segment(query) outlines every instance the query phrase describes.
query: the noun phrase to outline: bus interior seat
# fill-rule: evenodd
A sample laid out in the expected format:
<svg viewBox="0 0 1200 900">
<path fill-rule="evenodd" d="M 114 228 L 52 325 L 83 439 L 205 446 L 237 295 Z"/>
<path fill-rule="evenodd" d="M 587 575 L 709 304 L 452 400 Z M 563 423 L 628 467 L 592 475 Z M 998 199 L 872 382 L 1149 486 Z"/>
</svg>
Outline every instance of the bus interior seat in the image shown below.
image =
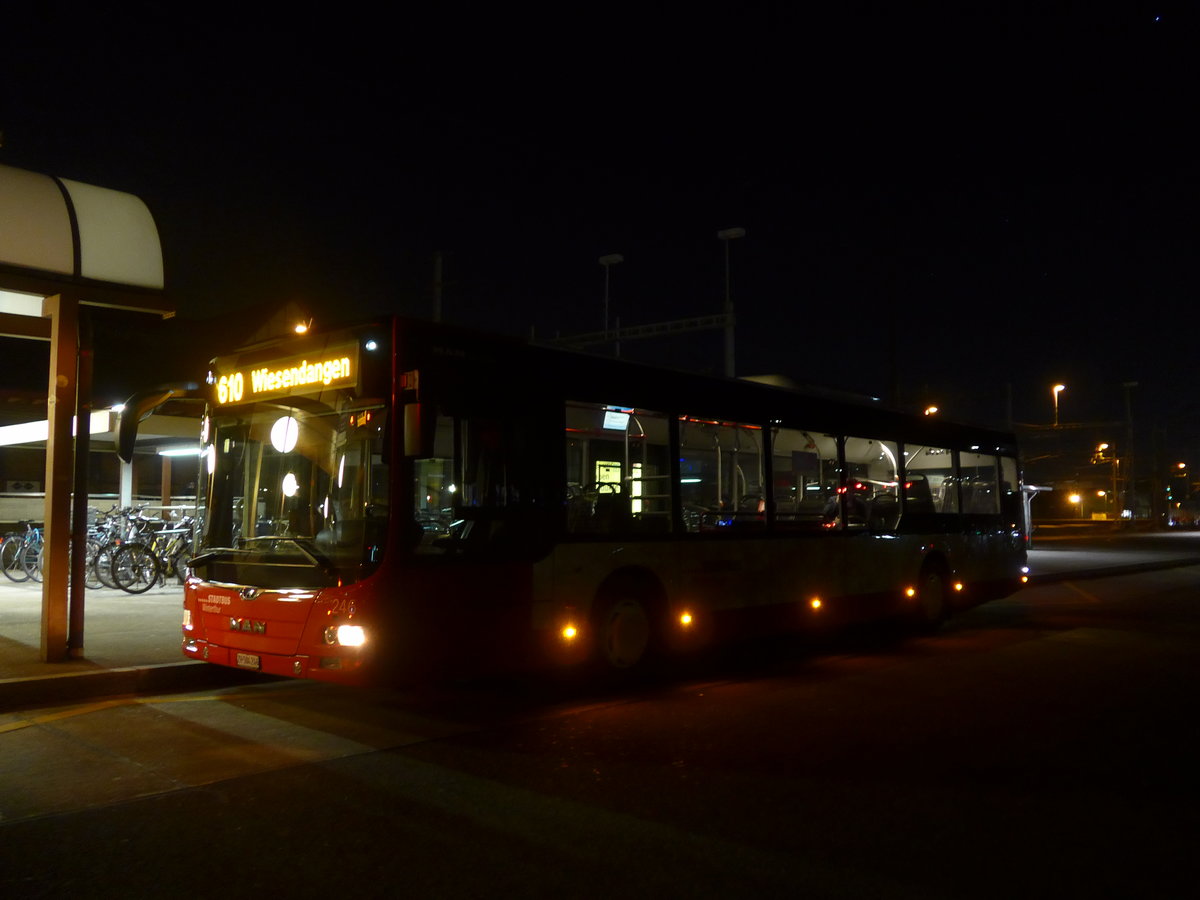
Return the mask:
<svg viewBox="0 0 1200 900">
<path fill-rule="evenodd" d="M 878 493 L 872 499 L 869 506 L 868 523 L 871 527 L 884 530 L 891 530 L 896 527 L 899 517 L 899 503 L 898 498 L 895 494 L 887 493 Z"/>
<path fill-rule="evenodd" d="M 964 484 L 963 510 L 973 514 L 984 514 L 995 513 L 998 509 L 994 487 L 992 483 L 982 481 L 968 485 Z"/>
<path fill-rule="evenodd" d="M 601 492 L 596 498 L 593 519 L 596 526 L 595 530 L 601 533 L 612 533 L 628 531 L 632 518 L 632 513 L 630 499 L 624 494 L 612 492 Z"/>
<path fill-rule="evenodd" d="M 907 484 L 905 494 L 905 509 L 907 513 L 919 514 L 934 513 L 935 509 L 929 482 L 922 476 L 910 478 Z"/>
</svg>

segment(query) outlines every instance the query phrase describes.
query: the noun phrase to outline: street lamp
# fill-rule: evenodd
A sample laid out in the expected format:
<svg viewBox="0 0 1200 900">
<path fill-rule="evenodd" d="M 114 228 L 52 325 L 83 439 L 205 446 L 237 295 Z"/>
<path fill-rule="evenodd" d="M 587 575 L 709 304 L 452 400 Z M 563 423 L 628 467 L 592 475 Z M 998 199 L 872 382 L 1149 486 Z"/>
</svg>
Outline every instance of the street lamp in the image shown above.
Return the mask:
<svg viewBox="0 0 1200 900">
<path fill-rule="evenodd" d="M 1054 425 L 1056 428 L 1059 424 L 1059 394 L 1065 389 L 1065 385 L 1061 384 L 1055 384 L 1052 388 L 1052 393 L 1054 405 Z"/>
<path fill-rule="evenodd" d="M 609 331 L 610 270 L 613 265 L 618 264 L 624 261 L 623 255 L 619 254 L 609 254 L 599 258 L 598 262 L 604 268 L 604 319 L 603 328 L 606 338 Z M 619 355 L 619 343 L 618 348 L 617 355 Z"/>
<path fill-rule="evenodd" d="M 725 375 L 730 378 L 734 377 L 735 367 L 734 362 L 735 356 L 734 323 L 733 306 L 731 296 L 730 252 L 729 247 L 731 240 L 744 237 L 746 233 L 745 228 L 737 227 L 720 230 L 716 235 L 724 244 L 725 280 L 724 312 L 725 318 L 724 335 Z"/>
</svg>

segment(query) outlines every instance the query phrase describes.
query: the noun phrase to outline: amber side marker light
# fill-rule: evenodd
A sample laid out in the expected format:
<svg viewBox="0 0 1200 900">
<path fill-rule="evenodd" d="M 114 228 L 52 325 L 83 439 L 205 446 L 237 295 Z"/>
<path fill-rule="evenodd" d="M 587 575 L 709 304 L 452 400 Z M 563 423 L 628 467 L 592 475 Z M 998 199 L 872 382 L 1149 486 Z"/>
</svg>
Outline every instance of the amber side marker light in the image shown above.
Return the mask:
<svg viewBox="0 0 1200 900">
<path fill-rule="evenodd" d="M 904 592 L 906 597 L 911 598 L 915 597 L 917 593 L 916 588 L 911 586 L 906 588 Z"/>
<path fill-rule="evenodd" d="M 956 582 L 954 585 L 954 589 L 957 593 L 963 591 L 965 586 L 962 582 Z"/>
<path fill-rule="evenodd" d="M 809 604 L 810 608 L 814 610 L 819 610 L 822 606 L 822 600 L 818 597 L 814 597 L 810 599 Z"/>
<path fill-rule="evenodd" d="M 693 615 L 689 612 L 686 611 L 680 614 L 679 619 L 680 624 L 684 627 L 690 626 L 693 622 Z"/>
<path fill-rule="evenodd" d="M 573 624 L 568 624 L 562 628 L 561 633 L 563 640 L 568 641 L 572 641 L 577 637 L 578 633 L 577 629 Z"/>
</svg>

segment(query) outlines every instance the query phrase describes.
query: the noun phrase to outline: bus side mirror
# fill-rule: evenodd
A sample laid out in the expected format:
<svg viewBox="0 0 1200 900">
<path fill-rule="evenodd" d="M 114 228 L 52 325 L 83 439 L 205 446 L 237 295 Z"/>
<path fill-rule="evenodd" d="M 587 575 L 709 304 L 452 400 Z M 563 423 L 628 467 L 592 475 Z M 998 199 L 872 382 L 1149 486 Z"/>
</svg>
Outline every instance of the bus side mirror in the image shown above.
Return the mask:
<svg viewBox="0 0 1200 900">
<path fill-rule="evenodd" d="M 427 420 L 431 411 L 418 401 L 404 404 L 403 424 L 404 428 L 404 456 L 412 458 L 426 458 L 433 456 L 433 443 L 435 430 Z"/>
<path fill-rule="evenodd" d="M 178 383 L 138 392 L 126 400 L 119 417 L 116 447 L 119 458 L 126 463 L 132 462 L 139 424 L 151 415 L 168 400 L 175 398 L 204 399 L 196 395 L 200 385 L 193 383 Z"/>
</svg>

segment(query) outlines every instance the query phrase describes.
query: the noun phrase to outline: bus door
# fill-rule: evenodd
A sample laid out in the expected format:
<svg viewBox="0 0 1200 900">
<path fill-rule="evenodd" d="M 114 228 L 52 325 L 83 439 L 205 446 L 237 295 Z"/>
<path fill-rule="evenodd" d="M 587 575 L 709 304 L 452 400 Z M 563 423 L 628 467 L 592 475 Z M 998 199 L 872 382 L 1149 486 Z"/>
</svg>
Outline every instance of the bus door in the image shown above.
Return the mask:
<svg viewBox="0 0 1200 900">
<path fill-rule="evenodd" d="M 894 599 L 914 575 L 912 568 L 913 551 L 909 543 L 899 539 L 901 458 L 898 442 L 850 435 L 843 440 L 844 479 L 841 491 L 843 530 L 846 540 L 846 587 L 856 597 Z"/>
<path fill-rule="evenodd" d="M 702 608 L 717 610 L 766 605 L 779 602 L 780 592 L 788 590 L 774 553 L 782 548 L 769 541 L 766 528 L 767 488 L 764 431 L 761 425 L 689 415 L 679 416 L 679 490 L 686 542 L 680 549 L 681 593 Z"/>
<path fill-rule="evenodd" d="M 433 441 L 428 453 L 411 461 L 412 536 L 404 601 L 424 624 L 443 634 L 461 633 L 473 642 L 459 649 L 489 665 L 512 662 L 502 657 L 519 651 L 518 646 L 528 631 L 535 563 L 548 555 L 553 545 L 553 474 L 558 470 L 545 459 L 553 431 L 545 435 L 547 416 L 519 415 L 504 417 L 491 410 L 481 414 L 440 412 L 432 421 Z"/>
<path fill-rule="evenodd" d="M 959 474 L 966 557 L 964 574 L 973 581 L 992 583 L 1016 577 L 1017 573 L 1010 570 L 1014 549 L 1019 550 L 1021 542 L 1018 510 L 1012 498 L 1019 496 L 1016 474 L 1016 460 L 972 451 L 959 451 Z"/>
<path fill-rule="evenodd" d="M 838 437 L 822 431 L 775 425 L 771 433 L 771 469 L 774 516 L 772 528 L 772 566 L 776 581 L 776 594 L 782 601 L 797 600 L 811 609 L 814 601 L 824 602 L 841 593 L 845 567 L 845 542 L 840 539 L 842 471 Z"/>
</svg>

